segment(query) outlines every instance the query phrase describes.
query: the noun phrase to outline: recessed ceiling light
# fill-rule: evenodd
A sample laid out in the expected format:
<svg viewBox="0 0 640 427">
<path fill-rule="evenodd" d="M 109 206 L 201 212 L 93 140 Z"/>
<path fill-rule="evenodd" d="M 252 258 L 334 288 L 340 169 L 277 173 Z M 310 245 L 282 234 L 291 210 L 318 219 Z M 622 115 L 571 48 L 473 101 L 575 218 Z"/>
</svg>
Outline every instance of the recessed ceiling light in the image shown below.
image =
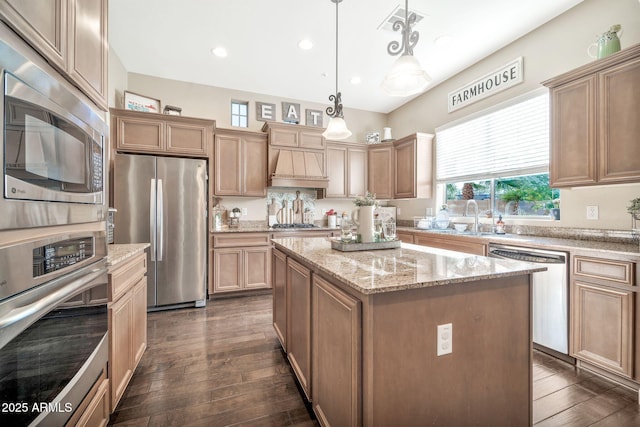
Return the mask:
<svg viewBox="0 0 640 427">
<path fill-rule="evenodd" d="M 310 40 L 306 38 L 304 38 L 298 42 L 298 47 L 302 50 L 310 50 L 313 46 L 313 42 Z"/>
<path fill-rule="evenodd" d="M 453 36 L 449 35 L 450 34 L 446 34 L 435 38 L 434 42 L 437 48 L 438 47 L 443 47 L 447 46 L 451 44 L 453 40 Z"/>
<path fill-rule="evenodd" d="M 211 51 L 211 53 L 218 57 L 225 58 L 223 57 L 227 57 L 228 54 L 225 48 L 218 46 L 220 47 L 213 48 Z"/>
<path fill-rule="evenodd" d="M 350 83 L 355 85 L 356 84 L 360 84 L 362 80 L 361 79 L 359 76 L 355 76 L 350 79 Z"/>
</svg>

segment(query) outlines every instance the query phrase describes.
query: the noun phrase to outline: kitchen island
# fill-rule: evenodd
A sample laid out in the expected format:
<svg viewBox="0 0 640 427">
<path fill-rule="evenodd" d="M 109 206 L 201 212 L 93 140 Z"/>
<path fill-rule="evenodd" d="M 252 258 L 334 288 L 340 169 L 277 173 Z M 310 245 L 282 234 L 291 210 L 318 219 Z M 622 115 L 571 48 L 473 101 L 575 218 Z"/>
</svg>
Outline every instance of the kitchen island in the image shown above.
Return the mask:
<svg viewBox="0 0 640 427">
<path fill-rule="evenodd" d="M 380 426 L 397 425 L 531 425 L 532 419 L 531 273 L 545 269 L 532 264 L 502 260 L 407 244 L 397 249 L 356 252 L 340 252 L 332 249 L 328 238 L 273 238 L 274 327 L 301 386 L 322 425 Z"/>
</svg>

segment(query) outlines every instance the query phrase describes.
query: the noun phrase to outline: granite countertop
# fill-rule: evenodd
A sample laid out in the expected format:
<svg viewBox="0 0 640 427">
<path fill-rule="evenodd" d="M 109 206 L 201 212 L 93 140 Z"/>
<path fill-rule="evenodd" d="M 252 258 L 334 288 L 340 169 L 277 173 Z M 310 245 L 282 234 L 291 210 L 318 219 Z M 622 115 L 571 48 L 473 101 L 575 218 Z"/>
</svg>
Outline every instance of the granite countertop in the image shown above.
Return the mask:
<svg viewBox="0 0 640 427">
<path fill-rule="evenodd" d="M 493 242 L 495 243 L 544 249 L 551 249 L 571 251 L 579 250 L 584 251 L 590 251 L 623 255 L 635 257 L 640 257 L 640 245 L 627 243 L 600 241 L 602 240 L 589 240 L 588 234 L 579 239 L 551 237 L 517 234 L 501 234 L 484 233 L 476 235 L 467 232 L 459 233 L 454 231 L 422 230 L 402 226 L 397 228 L 398 231 L 408 231 L 414 233 L 428 234 L 444 236 L 460 239 L 472 239 L 479 242 L 488 243 Z"/>
<path fill-rule="evenodd" d="M 124 261 L 129 258 L 143 251 L 151 245 L 148 243 L 134 243 L 130 244 L 111 244 L 107 246 L 107 266 L 113 266 Z"/>
<path fill-rule="evenodd" d="M 330 227 L 322 226 L 318 226 L 311 228 L 273 228 L 265 224 L 263 225 L 242 225 L 238 227 L 232 227 L 226 226 L 219 230 L 213 230 L 209 232 L 214 233 L 231 233 L 254 232 L 289 232 L 312 231 L 338 231 L 341 229 Z"/>
<path fill-rule="evenodd" d="M 272 240 L 277 248 L 297 256 L 321 271 L 363 294 L 371 294 L 452 284 L 473 282 L 478 280 L 520 275 L 546 270 L 546 267 L 531 263 L 478 256 L 423 246 L 402 243 L 402 248 L 354 252 L 342 252 L 332 249 L 329 238 L 278 238 Z"/>
</svg>

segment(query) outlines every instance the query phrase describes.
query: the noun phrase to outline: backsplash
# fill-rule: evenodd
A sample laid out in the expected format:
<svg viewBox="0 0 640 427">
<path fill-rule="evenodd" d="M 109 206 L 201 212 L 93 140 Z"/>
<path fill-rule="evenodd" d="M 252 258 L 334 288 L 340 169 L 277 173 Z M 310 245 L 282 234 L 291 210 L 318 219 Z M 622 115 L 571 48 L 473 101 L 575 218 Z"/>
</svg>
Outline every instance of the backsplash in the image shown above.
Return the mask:
<svg viewBox="0 0 640 427">
<path fill-rule="evenodd" d="M 269 188 L 266 203 L 266 212 L 270 222 L 275 220 L 279 223 L 313 223 L 315 219 L 321 217 L 320 213 L 315 213 L 316 197 L 316 191 L 311 189 L 285 188 Z"/>
</svg>

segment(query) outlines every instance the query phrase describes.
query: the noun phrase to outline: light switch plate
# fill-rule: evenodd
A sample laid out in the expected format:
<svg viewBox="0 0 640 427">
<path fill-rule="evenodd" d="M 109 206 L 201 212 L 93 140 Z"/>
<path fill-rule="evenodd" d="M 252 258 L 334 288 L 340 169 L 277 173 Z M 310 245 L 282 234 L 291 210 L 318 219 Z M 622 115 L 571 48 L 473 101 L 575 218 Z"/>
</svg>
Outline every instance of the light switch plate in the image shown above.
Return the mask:
<svg viewBox="0 0 640 427">
<path fill-rule="evenodd" d="M 452 323 L 437 325 L 437 356 L 440 356 L 452 353 Z"/>
</svg>

